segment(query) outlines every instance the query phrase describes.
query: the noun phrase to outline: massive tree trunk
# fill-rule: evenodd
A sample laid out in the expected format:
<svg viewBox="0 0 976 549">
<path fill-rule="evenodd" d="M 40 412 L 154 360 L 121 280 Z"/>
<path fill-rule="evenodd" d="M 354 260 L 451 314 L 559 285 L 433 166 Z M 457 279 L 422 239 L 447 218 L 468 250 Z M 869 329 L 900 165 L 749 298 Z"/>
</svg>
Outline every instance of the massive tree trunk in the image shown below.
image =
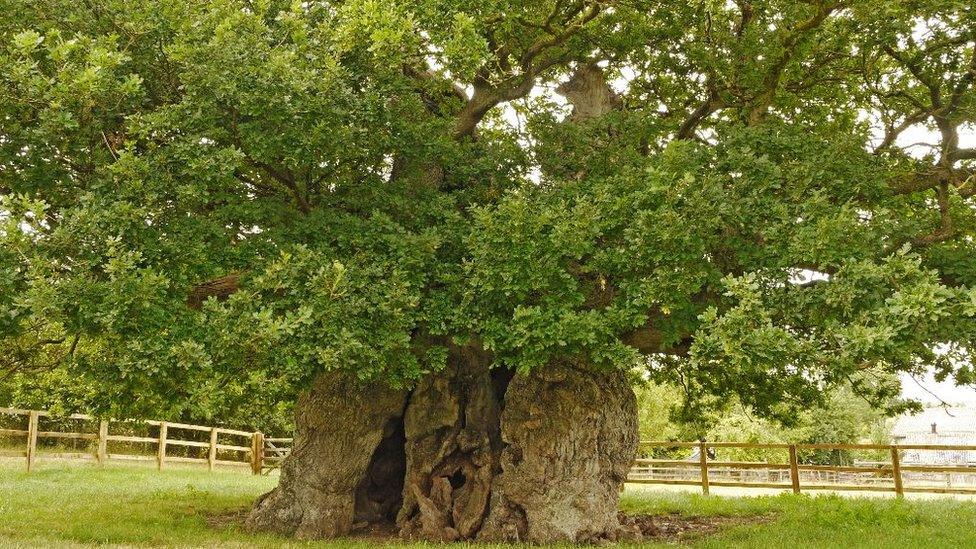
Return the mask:
<svg viewBox="0 0 976 549">
<path fill-rule="evenodd" d="M 364 386 L 344 380 L 340 374 L 325 375 L 299 404 L 295 450 L 285 462 L 279 487 L 260 499 L 248 519 L 248 527 L 310 538 L 335 537 L 373 528 L 395 530 L 403 537 L 442 541 L 468 540 L 536 542 L 590 542 L 640 536 L 621 527 L 617 519 L 618 493 L 635 456 L 637 441 L 635 397 L 622 373 L 556 363 L 536 373 L 517 375 L 503 369 L 489 369 L 490 357 L 475 347 L 451 347 L 448 368 L 425 379 L 408 394 L 373 385 Z"/>
</svg>

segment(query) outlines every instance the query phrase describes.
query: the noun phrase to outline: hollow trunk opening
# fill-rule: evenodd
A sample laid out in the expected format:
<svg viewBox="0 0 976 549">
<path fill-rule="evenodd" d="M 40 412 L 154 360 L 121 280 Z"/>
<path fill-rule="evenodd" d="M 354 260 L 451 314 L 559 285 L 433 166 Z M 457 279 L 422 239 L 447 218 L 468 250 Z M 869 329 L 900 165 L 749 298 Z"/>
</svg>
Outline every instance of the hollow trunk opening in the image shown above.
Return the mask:
<svg viewBox="0 0 976 549">
<path fill-rule="evenodd" d="M 399 502 L 397 494 L 404 464 L 402 422 L 407 395 L 405 391 L 395 390 L 383 384 L 364 384 L 343 372 L 332 372 L 319 377 L 296 405 L 296 433 L 292 452 L 283 462 L 279 485 L 257 501 L 246 522 L 246 527 L 252 530 L 270 531 L 307 539 L 336 537 L 349 534 L 353 529 L 388 520 L 389 514 L 395 513 Z"/>
<path fill-rule="evenodd" d="M 495 399 L 498 404 L 500 409 L 504 410 L 505 395 L 511 382 L 515 375 L 515 371 L 509 368 L 503 367 L 498 367 L 490 370 L 491 385 L 494 393 Z"/>
<path fill-rule="evenodd" d="M 402 416 L 390 419 L 385 428 L 383 437 L 373 454 L 360 485 L 356 488 L 354 520 L 354 528 L 366 525 L 384 524 L 393 525 L 402 503 L 403 485 L 406 464 L 404 424 Z"/>
</svg>

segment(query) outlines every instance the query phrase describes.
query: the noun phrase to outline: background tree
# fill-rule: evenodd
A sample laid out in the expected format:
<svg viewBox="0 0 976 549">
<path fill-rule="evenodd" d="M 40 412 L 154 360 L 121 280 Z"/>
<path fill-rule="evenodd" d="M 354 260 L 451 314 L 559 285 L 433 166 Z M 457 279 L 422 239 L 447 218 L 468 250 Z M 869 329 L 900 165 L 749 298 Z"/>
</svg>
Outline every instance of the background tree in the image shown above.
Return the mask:
<svg viewBox="0 0 976 549">
<path fill-rule="evenodd" d="M 692 2 L 585 0 L 458 2 L 376 0 L 290 3 L 268 0 L 79 2 L 1 2 L 0 204 L 0 331 L 4 369 L 24 373 L 60 369 L 102 389 L 84 401 L 95 410 L 111 414 L 206 415 L 298 400 L 297 442 L 278 489 L 258 502 L 249 525 L 309 537 L 341 535 L 358 526 L 394 521 L 402 533 L 436 539 L 598 540 L 637 534 L 616 517 L 616 494 L 636 450 L 637 410 L 626 372 L 645 363 L 650 377 L 682 388 L 688 413 L 734 398 L 758 414 L 789 422 L 841 384 L 877 403 L 888 402 L 898 389 L 874 376 L 927 370 L 971 384 L 976 272 L 972 259 L 974 154 L 960 139 L 974 124 L 974 10 L 951 0 L 878 3 L 856 0 Z M 932 153 L 919 155 L 898 136 L 919 126 L 935 130 Z"/>
<path fill-rule="evenodd" d="M 833 389 L 821 404 L 802 412 L 788 425 L 757 415 L 736 400 L 723 402 L 706 414 L 698 414 L 692 417 L 682 417 L 683 400 L 681 390 L 667 384 L 648 383 L 637 387 L 640 440 L 703 440 L 772 444 L 856 444 L 866 442 L 884 444 L 889 443 L 893 420 L 887 417 L 883 409 L 879 409 L 844 386 Z M 850 465 L 856 460 L 884 460 L 884 455 L 876 451 L 824 450 L 801 450 L 799 454 L 801 462 L 817 464 Z M 716 448 L 716 458 L 723 461 L 754 461 L 767 460 L 773 463 L 784 461 L 785 450 L 735 448 Z M 687 449 L 661 449 L 644 449 L 648 457 L 686 458 L 689 454 Z"/>
</svg>

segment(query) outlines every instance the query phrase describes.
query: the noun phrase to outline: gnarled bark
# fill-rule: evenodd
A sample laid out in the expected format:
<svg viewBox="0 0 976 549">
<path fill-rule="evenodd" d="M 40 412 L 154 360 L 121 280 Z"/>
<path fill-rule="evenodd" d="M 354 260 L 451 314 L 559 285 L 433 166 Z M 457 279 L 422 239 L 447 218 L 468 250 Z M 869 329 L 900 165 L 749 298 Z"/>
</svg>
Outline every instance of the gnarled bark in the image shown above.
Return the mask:
<svg viewBox="0 0 976 549">
<path fill-rule="evenodd" d="M 505 391 L 510 374 L 503 370 L 490 371 L 490 358 L 483 352 L 471 347 L 451 347 L 447 369 L 424 380 L 412 393 L 405 417 L 407 469 L 403 504 L 397 522 L 403 536 L 448 541 L 473 538 L 480 529 L 489 504 L 492 479 L 499 470 L 498 460 L 502 445 L 499 420 Z"/>
<path fill-rule="evenodd" d="M 617 539 L 623 533 L 617 515 L 618 494 L 632 464 L 637 447 L 636 399 L 623 374 L 619 371 L 599 372 L 562 365 L 513 379 L 506 395 L 506 405 L 502 418 L 502 435 L 505 445 L 501 458 L 502 472 L 493 481 L 491 513 L 478 539 L 550 543 L 559 541 L 586 542 Z"/>
<path fill-rule="evenodd" d="M 569 80 L 559 86 L 556 91 L 565 97 L 573 106 L 571 121 L 582 121 L 601 116 L 622 107 L 622 101 L 613 89 L 607 84 L 605 75 L 602 69 L 595 63 L 588 63 L 582 65 L 577 69 Z"/>
<path fill-rule="evenodd" d="M 387 520 L 400 506 L 404 462 L 402 418 L 407 395 L 405 391 L 394 390 L 383 384 L 363 384 L 343 373 L 334 372 L 320 376 L 296 406 L 296 435 L 292 453 L 283 463 L 279 486 L 259 499 L 246 522 L 248 529 L 272 531 L 305 539 L 335 537 L 349 534 L 354 527 Z"/>
<path fill-rule="evenodd" d="M 284 466 L 281 485 L 257 503 L 247 525 L 305 537 L 333 537 L 351 532 L 355 526 L 393 522 L 402 536 L 437 541 L 473 540 L 533 542 L 593 542 L 640 536 L 621 526 L 617 518 L 618 494 L 637 450 L 636 401 L 623 373 L 558 364 L 524 376 L 490 366 L 490 356 L 476 347 L 450 347 L 448 368 L 423 380 L 409 395 L 372 386 L 358 389 L 360 398 L 348 398 L 349 385 L 328 376 L 300 403 L 298 444 Z"/>
</svg>

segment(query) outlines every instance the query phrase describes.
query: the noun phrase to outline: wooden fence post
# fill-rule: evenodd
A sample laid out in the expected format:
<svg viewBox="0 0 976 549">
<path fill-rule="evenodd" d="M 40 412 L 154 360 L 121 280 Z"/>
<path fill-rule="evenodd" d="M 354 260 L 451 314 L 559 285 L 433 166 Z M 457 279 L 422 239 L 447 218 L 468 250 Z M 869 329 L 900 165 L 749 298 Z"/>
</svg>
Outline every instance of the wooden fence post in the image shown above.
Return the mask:
<svg viewBox="0 0 976 549">
<path fill-rule="evenodd" d="M 106 420 L 101 420 L 99 423 L 99 429 L 97 441 L 96 457 L 97 463 L 104 465 L 107 457 L 108 427 L 110 423 Z"/>
<path fill-rule="evenodd" d="M 168 424 L 165 422 L 160 422 L 159 427 L 159 433 L 157 457 L 157 466 L 160 471 L 164 468 L 166 453 L 168 430 Z"/>
<path fill-rule="evenodd" d="M 900 464 L 900 460 L 898 447 L 893 444 L 890 448 L 892 468 L 892 472 L 894 483 L 894 488 L 898 497 L 903 497 L 904 495 Z"/>
<path fill-rule="evenodd" d="M 217 443 L 218 433 L 217 428 L 212 428 L 210 434 L 210 443 L 208 457 L 208 470 L 213 471 L 215 467 L 217 450 Z"/>
<path fill-rule="evenodd" d="M 252 472 L 256 475 L 260 475 L 263 467 L 264 453 L 264 435 L 259 432 L 255 432 L 252 436 Z"/>
<path fill-rule="evenodd" d="M 38 432 L 39 415 L 39 411 L 29 411 L 28 427 L 27 446 L 26 465 L 28 473 L 32 470 L 34 461 L 36 457 Z"/>
<path fill-rule="evenodd" d="M 790 470 L 793 493 L 798 495 L 800 492 L 800 485 L 798 465 L 796 446 L 790 444 L 789 448 Z"/>
<path fill-rule="evenodd" d="M 709 494 L 709 484 L 707 458 L 707 446 L 704 440 L 699 442 L 699 448 L 700 454 L 699 458 L 700 466 L 701 485 L 704 496 Z"/>
</svg>

